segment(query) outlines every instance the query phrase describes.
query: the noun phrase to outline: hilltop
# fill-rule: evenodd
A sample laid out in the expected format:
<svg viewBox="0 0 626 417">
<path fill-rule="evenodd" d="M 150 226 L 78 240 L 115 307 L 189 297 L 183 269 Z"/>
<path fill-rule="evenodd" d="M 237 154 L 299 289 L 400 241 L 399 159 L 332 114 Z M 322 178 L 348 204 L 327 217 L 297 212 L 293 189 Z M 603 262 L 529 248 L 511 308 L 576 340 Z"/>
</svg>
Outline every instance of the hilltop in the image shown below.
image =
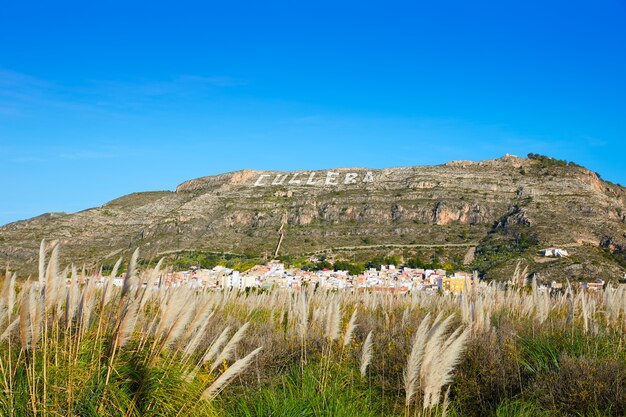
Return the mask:
<svg viewBox="0 0 626 417">
<path fill-rule="evenodd" d="M 142 256 L 147 259 L 189 251 L 243 254 L 271 259 L 276 254 L 287 257 L 321 254 L 331 257 L 359 261 L 382 254 L 393 254 L 400 258 L 418 257 L 457 267 L 477 268 L 488 278 L 507 279 L 519 261 L 544 279 L 615 279 L 623 276 L 626 269 L 626 189 L 601 179 L 598 174 L 575 164 L 531 154 L 529 159 L 511 156 L 479 162 L 455 161 L 441 165 L 378 169 L 361 168 L 287 172 L 246 170 L 190 180 L 179 185 L 175 191 L 144 192 L 127 195 L 98 207 L 75 213 L 51 213 L 0 227 L 0 262 L 22 267 L 21 273 L 34 271 L 40 239 L 61 241 L 63 258 L 93 266 L 100 262 L 111 262 L 141 246 Z M 539 257 L 537 251 L 546 247 L 564 247 L 571 256 L 557 259 Z"/>
</svg>

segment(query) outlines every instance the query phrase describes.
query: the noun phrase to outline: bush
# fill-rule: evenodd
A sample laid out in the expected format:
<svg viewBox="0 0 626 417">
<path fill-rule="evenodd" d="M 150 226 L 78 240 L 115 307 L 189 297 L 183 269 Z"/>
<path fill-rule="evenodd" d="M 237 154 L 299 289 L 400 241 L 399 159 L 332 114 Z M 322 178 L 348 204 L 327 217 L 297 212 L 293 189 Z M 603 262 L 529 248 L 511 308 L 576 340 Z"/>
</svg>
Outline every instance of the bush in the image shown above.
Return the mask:
<svg viewBox="0 0 626 417">
<path fill-rule="evenodd" d="M 553 372 L 541 374 L 537 377 L 533 391 L 540 403 L 547 408 L 554 408 L 565 415 L 578 415 L 582 412 L 591 413 L 601 410 L 605 413 L 613 415 L 626 415 L 626 362 L 611 358 L 575 357 L 565 356 L 561 358 L 559 369 Z"/>
<path fill-rule="evenodd" d="M 523 382 L 528 378 L 516 359 L 519 355 L 514 340 L 507 338 L 498 339 L 491 332 L 480 338 L 473 339 L 468 346 L 466 355 L 459 367 L 455 380 L 454 397 L 456 402 L 467 416 L 484 416 L 493 414 L 502 402 L 521 394 Z"/>
<path fill-rule="evenodd" d="M 363 264 L 355 263 L 351 263 L 347 261 L 342 260 L 334 261 L 333 268 L 336 271 L 348 271 L 349 274 L 355 276 L 363 273 L 366 269 Z"/>
<path fill-rule="evenodd" d="M 541 166 L 545 168 L 554 167 L 563 167 L 568 166 L 568 162 L 564 160 L 555 159 L 541 154 L 529 153 L 528 156 L 529 159 L 539 162 Z M 576 164 L 571 163 L 575 166 Z"/>
</svg>

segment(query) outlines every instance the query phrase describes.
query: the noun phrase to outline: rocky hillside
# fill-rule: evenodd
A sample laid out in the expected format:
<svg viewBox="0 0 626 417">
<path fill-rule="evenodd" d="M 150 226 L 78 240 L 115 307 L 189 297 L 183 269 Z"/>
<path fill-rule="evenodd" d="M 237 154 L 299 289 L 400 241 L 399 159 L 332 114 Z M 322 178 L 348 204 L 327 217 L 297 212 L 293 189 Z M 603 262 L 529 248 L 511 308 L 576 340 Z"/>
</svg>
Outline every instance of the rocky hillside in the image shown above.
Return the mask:
<svg viewBox="0 0 626 417">
<path fill-rule="evenodd" d="M 295 255 L 322 253 L 332 257 L 358 260 L 377 253 L 393 253 L 401 257 L 415 256 L 435 257 L 453 265 L 479 269 L 486 277 L 507 279 L 519 261 L 544 279 L 617 278 L 624 275 L 626 264 L 626 189 L 604 181 L 598 175 L 580 166 L 536 155 L 532 159 L 507 156 L 499 159 L 479 162 L 458 161 L 436 166 L 420 166 L 377 170 L 357 169 L 288 172 L 247 170 L 191 180 L 179 185 L 175 191 L 145 192 L 125 196 L 98 207 L 72 214 L 52 213 L 0 227 L 0 262 L 21 268 L 23 273 L 34 269 L 39 242 L 42 238 L 61 241 L 64 258 L 80 263 L 110 262 L 140 245 L 143 257 L 151 258 L 187 250 L 255 255 L 271 258 L 275 255 Z M 558 259 L 541 258 L 536 251 L 553 246 L 567 249 L 572 256 Z"/>
</svg>

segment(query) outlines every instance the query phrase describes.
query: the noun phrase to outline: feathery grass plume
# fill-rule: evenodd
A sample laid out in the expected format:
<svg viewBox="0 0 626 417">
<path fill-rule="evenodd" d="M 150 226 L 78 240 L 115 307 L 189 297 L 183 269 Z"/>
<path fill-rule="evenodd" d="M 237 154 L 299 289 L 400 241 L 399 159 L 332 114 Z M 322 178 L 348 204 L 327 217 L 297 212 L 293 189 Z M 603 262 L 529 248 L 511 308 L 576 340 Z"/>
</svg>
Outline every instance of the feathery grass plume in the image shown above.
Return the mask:
<svg viewBox="0 0 626 417">
<path fill-rule="evenodd" d="M 3 283 L 3 287 L 2 291 L 0 295 L 0 327 L 2 327 L 6 321 L 10 320 L 10 316 L 9 311 L 7 304 L 7 297 L 4 292 L 8 293 L 8 291 L 5 291 L 5 287 L 7 287 L 10 280 L 8 276 L 9 275 L 5 275 L 5 278 Z M 7 274 L 10 272 L 7 269 Z"/>
<path fill-rule="evenodd" d="M 88 304 L 89 291 L 85 287 L 81 293 L 80 291 L 80 299 L 78 303 L 77 302 L 76 313 L 76 318 L 78 323 L 84 323 L 84 322 L 83 318 L 85 314 L 86 304 Z"/>
<path fill-rule="evenodd" d="M 139 248 L 137 248 L 132 255 L 122 288 L 121 299 L 123 299 L 136 284 L 136 274 L 137 262 L 139 255 Z"/>
<path fill-rule="evenodd" d="M 36 346 L 39 341 L 42 322 L 43 321 L 45 306 L 45 301 L 43 297 L 44 290 L 41 289 L 33 285 L 30 292 L 29 307 L 30 328 L 31 336 L 31 347 Z"/>
<path fill-rule="evenodd" d="M 10 280 L 9 285 L 8 292 L 6 295 L 6 302 L 9 318 L 13 314 L 14 306 L 15 308 L 16 294 L 16 287 L 17 273 L 13 273 Z"/>
<path fill-rule="evenodd" d="M 59 275 L 58 266 L 59 246 L 57 243 L 52 250 L 46 270 L 45 275 L 45 310 L 50 311 L 52 307 L 57 305 L 59 292 L 60 288 L 58 276 Z"/>
<path fill-rule="evenodd" d="M 77 290 L 75 289 L 75 285 L 71 283 L 66 290 L 66 296 L 64 316 L 64 320 L 68 329 L 74 317 L 77 294 Z"/>
<path fill-rule="evenodd" d="M 230 331 L 230 326 L 227 326 L 215 340 L 206 352 L 202 357 L 199 363 L 186 375 L 185 380 L 188 382 L 192 381 L 197 373 L 200 369 L 202 364 L 204 364 L 208 362 L 215 357 L 221 348 L 228 339 L 228 335 Z M 187 354 L 191 355 L 192 353 Z"/>
<path fill-rule="evenodd" d="M 407 305 L 404 309 L 401 321 L 401 327 L 404 328 L 405 328 L 408 321 L 410 311 L 408 306 Z"/>
<path fill-rule="evenodd" d="M 190 309 L 186 308 L 187 294 L 185 293 L 179 288 L 177 291 L 167 292 L 168 299 L 160 309 L 160 320 L 157 328 L 155 332 L 155 339 L 162 339 L 166 337 L 168 333 L 175 324 L 184 310 L 188 312 Z M 140 298 L 140 307 L 142 302 L 142 298 Z"/>
<path fill-rule="evenodd" d="M 405 389 L 405 406 L 409 407 L 417 391 L 417 387 L 422 363 L 425 351 L 430 328 L 430 312 L 422 320 L 414 336 L 414 339 L 411 351 L 407 361 L 407 366 L 403 374 Z M 438 316 L 434 323 L 436 324 L 440 317 Z"/>
<path fill-rule="evenodd" d="M 288 308 L 281 310 L 283 311 L 282 318 L 280 325 L 283 332 L 284 333 L 286 333 L 288 329 L 289 325 L 289 308 Z"/>
<path fill-rule="evenodd" d="M 65 290 L 68 284 L 68 280 L 67 278 L 71 270 L 70 266 L 66 266 L 62 272 L 57 276 L 56 281 L 57 288 L 56 291 L 56 317 L 63 317 L 63 308 L 65 301 Z"/>
<path fill-rule="evenodd" d="M 213 372 L 222 362 L 230 360 L 235 350 L 238 343 L 242 340 L 244 336 L 246 331 L 250 325 L 250 323 L 246 321 L 235 333 L 229 341 L 224 347 L 222 351 L 217 357 L 210 367 L 210 371 Z"/>
<path fill-rule="evenodd" d="M 11 277 L 11 273 L 8 264 L 5 271 L 5 278 L 3 282 L 2 288 L 0 296 L 0 301 L 4 301 L 8 299 L 9 287 Z"/>
<path fill-rule="evenodd" d="M 176 319 L 171 326 L 168 331 L 165 335 L 163 342 L 163 348 L 167 348 L 169 346 L 173 343 L 182 335 L 185 328 L 191 319 L 193 310 L 187 306 L 182 302 L 180 306 L 177 310 L 177 315 Z"/>
<path fill-rule="evenodd" d="M 190 339 L 198 338 L 198 333 L 203 334 L 207 326 L 208 321 L 214 313 L 210 299 L 205 298 L 204 302 L 200 297 L 196 304 L 201 306 L 196 309 L 193 319 L 190 322 L 185 331 L 181 337 L 181 341 L 190 341 Z"/>
<path fill-rule="evenodd" d="M 343 341 L 343 346 L 345 347 L 349 345 L 351 343 L 354 332 L 357 326 L 356 323 L 357 312 L 358 308 L 355 308 L 347 326 Z"/>
<path fill-rule="evenodd" d="M 117 275 L 121 266 L 122 260 L 123 262 L 123 257 L 120 257 L 116 262 L 114 265 L 112 270 L 109 276 L 111 278 L 115 278 Z"/>
<path fill-rule="evenodd" d="M 587 306 L 588 310 L 589 321 L 590 329 L 593 335 L 597 334 L 598 328 L 595 321 L 595 320 L 597 301 L 594 299 L 590 299 Z"/>
<path fill-rule="evenodd" d="M 331 341 L 335 341 L 339 338 L 340 330 L 341 313 L 341 309 L 338 303 L 334 301 L 328 311 L 326 326 L 326 337 Z"/>
<path fill-rule="evenodd" d="M 156 281 L 159 276 L 161 266 L 165 258 L 161 258 L 158 262 L 154 269 L 148 274 L 148 280 L 144 289 L 142 292 L 141 296 L 140 309 L 144 309 L 143 308 L 150 298 L 150 295 L 153 289 L 154 285 Z"/>
<path fill-rule="evenodd" d="M 439 403 L 441 394 L 441 389 L 452 381 L 452 372 L 460 360 L 467 341 L 470 335 L 470 329 L 466 329 L 462 332 L 455 331 L 444 343 L 440 352 L 429 365 L 429 372 L 425 373 L 423 382 L 424 388 L 424 400 L 423 409 L 431 408 L 435 406 Z"/>
<path fill-rule="evenodd" d="M 444 399 L 442 407 L 441 417 L 446 417 L 448 412 L 449 404 L 449 399 L 450 387 L 449 385 L 444 395 Z"/>
<path fill-rule="evenodd" d="M 606 308 L 607 320 L 611 327 L 618 328 L 620 325 L 620 315 L 622 311 L 626 311 L 626 289 L 622 287 L 618 289 L 613 288 L 610 284 L 605 287 L 604 301 Z"/>
<path fill-rule="evenodd" d="M 459 296 L 461 315 L 462 320 L 464 323 L 471 324 L 473 320 L 472 307 L 474 306 L 470 302 L 468 294 L 466 292 L 462 292 Z"/>
<path fill-rule="evenodd" d="M 322 311 L 323 316 L 324 317 L 319 320 L 324 320 L 324 333 L 325 337 L 330 338 L 331 328 L 331 324 L 334 307 L 334 303 L 329 303 L 329 304 L 323 307 L 323 313 Z"/>
<path fill-rule="evenodd" d="M 11 322 L 0 336 L 0 341 L 3 341 L 7 339 L 19 324 L 20 322 L 20 318 L 18 317 Z"/>
<path fill-rule="evenodd" d="M 31 320 L 30 313 L 30 289 L 24 289 L 21 294 L 20 310 L 19 315 L 19 337 L 21 348 L 25 350 L 29 349 L 32 338 L 31 326 L 30 321 Z"/>
<path fill-rule="evenodd" d="M 113 267 L 111 273 L 105 283 L 102 290 L 100 308 L 102 312 L 105 306 L 109 303 L 111 296 L 112 292 L 112 288 L 113 281 L 117 274 L 121 265 L 123 259 L 121 256 L 116 262 Z"/>
<path fill-rule="evenodd" d="M 360 364 L 360 372 L 363 378 L 365 377 L 367 369 L 371 361 L 372 356 L 373 338 L 373 333 L 374 332 L 370 331 L 367 336 L 364 342 L 362 349 Z"/>
<path fill-rule="evenodd" d="M 584 332 L 585 334 L 589 332 L 589 313 L 587 305 L 587 298 L 585 292 L 581 290 L 579 293 L 578 298 L 580 299 L 581 307 L 581 311 L 582 315 Z"/>
<path fill-rule="evenodd" d="M 299 310 L 299 325 L 298 329 L 299 337 L 303 342 L 306 338 L 308 330 L 308 314 L 309 310 L 308 306 L 306 293 L 301 293 L 299 299 L 300 297 Z"/>
<path fill-rule="evenodd" d="M 424 355 L 422 361 L 422 366 L 420 372 L 421 378 L 423 379 L 425 374 L 431 371 L 430 367 L 439 354 L 438 350 L 444 342 L 443 338 L 454 316 L 453 314 L 449 315 L 446 319 L 442 320 L 443 312 L 441 312 L 437 317 L 434 322 L 428 333 L 427 339 L 428 338 L 424 351 Z"/>
<path fill-rule="evenodd" d="M 41 244 L 40 242 L 39 257 L 38 262 L 39 282 L 43 283 L 45 278 L 45 262 L 46 248 L 46 244 L 45 239 L 42 239 Z"/>
<path fill-rule="evenodd" d="M 15 273 L 11 274 L 7 266 L 5 278 L 3 283 L 2 292 L 0 296 L 0 325 L 2 325 L 6 322 L 11 320 L 15 304 L 16 295 L 15 288 L 17 274 Z"/>
<path fill-rule="evenodd" d="M 450 334 L 447 337 L 442 343 L 439 348 L 440 353 L 441 353 L 445 352 L 452 343 L 456 341 L 456 340 L 463 331 L 467 329 L 470 330 L 470 334 L 471 333 L 471 329 L 467 328 L 462 327 L 464 326 L 460 326 L 456 329 Z M 441 358 L 439 356 L 434 359 L 436 360 L 440 360 Z"/>
<path fill-rule="evenodd" d="M 319 306 L 313 308 L 313 310 L 311 318 L 311 326 L 313 326 L 322 320 L 323 320 L 324 314 L 323 308 Z"/>
<path fill-rule="evenodd" d="M 548 317 L 550 309 L 550 301 L 548 291 L 543 291 L 545 292 L 540 292 L 537 296 L 536 303 L 536 307 L 535 311 L 537 320 L 541 323 L 545 322 Z"/>
<path fill-rule="evenodd" d="M 207 400 L 211 400 L 215 398 L 230 382 L 234 378 L 247 368 L 255 357 L 259 354 L 263 347 L 259 347 L 243 358 L 234 363 L 222 374 L 203 392 L 202 397 Z"/>
<path fill-rule="evenodd" d="M 614 297 L 616 292 L 609 283 L 604 289 L 603 298 L 604 304 L 606 309 L 605 314 L 608 325 L 612 325 L 614 320 L 616 308 L 615 310 Z M 617 310 L 617 311 L 619 315 L 619 310 Z"/>
<path fill-rule="evenodd" d="M 520 283 L 520 269 L 521 261 L 518 261 L 514 270 L 511 281 L 513 284 L 518 286 L 519 287 L 523 286 L 523 283 Z"/>
<path fill-rule="evenodd" d="M 210 318 L 213 316 L 214 312 L 209 310 L 209 314 L 205 317 L 203 316 L 201 320 L 198 320 L 201 324 L 199 328 L 192 325 L 189 327 L 194 329 L 192 333 L 194 337 L 191 337 L 183 350 L 184 355 L 188 357 L 194 354 L 206 332 L 206 329 L 210 323 Z"/>
<path fill-rule="evenodd" d="M 227 326 L 221 333 L 217 338 L 211 345 L 202 359 L 202 363 L 206 363 L 214 358 L 222 348 L 222 346 L 228 341 L 229 334 L 231 327 Z"/>
<path fill-rule="evenodd" d="M 520 277 L 522 285 L 523 286 L 527 279 L 528 275 L 528 265 L 526 265 L 524 269 L 523 269 L 521 274 Z"/>
<path fill-rule="evenodd" d="M 483 299 L 479 298 L 474 302 L 472 304 L 472 318 L 469 323 L 470 327 L 476 332 L 481 330 L 484 323 L 484 312 L 482 300 Z"/>
<path fill-rule="evenodd" d="M 120 322 L 119 328 L 117 332 L 117 339 L 116 343 L 118 347 L 125 346 L 130 340 L 135 327 L 137 322 L 138 315 L 138 311 L 139 303 L 137 299 L 127 300 L 123 315 L 123 316 Z"/>
<path fill-rule="evenodd" d="M 95 277 L 88 278 L 88 283 L 84 289 L 79 308 L 78 316 L 81 322 L 81 330 L 82 334 L 85 334 L 89 327 L 91 320 L 92 312 L 95 306 L 96 299 L 95 294 Z"/>
</svg>

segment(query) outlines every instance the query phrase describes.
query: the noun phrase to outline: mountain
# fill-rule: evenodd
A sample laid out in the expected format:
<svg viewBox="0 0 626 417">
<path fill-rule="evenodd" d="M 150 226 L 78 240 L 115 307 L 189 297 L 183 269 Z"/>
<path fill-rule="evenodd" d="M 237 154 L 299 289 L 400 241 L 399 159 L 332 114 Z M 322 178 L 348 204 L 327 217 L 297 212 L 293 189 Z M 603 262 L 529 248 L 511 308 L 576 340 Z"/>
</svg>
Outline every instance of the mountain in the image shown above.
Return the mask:
<svg viewBox="0 0 626 417">
<path fill-rule="evenodd" d="M 519 261 L 545 280 L 621 278 L 626 270 L 626 188 L 601 180 L 599 175 L 575 164 L 533 154 L 526 158 L 511 156 L 479 162 L 457 161 L 435 166 L 422 166 L 382 169 L 341 169 L 291 172 L 246 170 L 195 179 L 180 184 L 175 191 L 144 192 L 127 195 L 98 207 L 71 214 L 51 213 L 0 227 L 0 262 L 9 262 L 24 273 L 35 270 L 40 239 L 61 241 L 63 259 L 79 263 L 111 262 L 140 246 L 143 258 L 148 259 L 188 251 L 244 254 L 272 258 L 275 254 L 294 257 L 315 254 L 358 261 L 382 254 L 393 254 L 401 258 L 418 257 L 457 267 L 478 268 L 486 278 L 508 279 Z M 561 258 L 542 258 L 537 251 L 548 246 L 566 249 L 571 256 Z"/>
</svg>

